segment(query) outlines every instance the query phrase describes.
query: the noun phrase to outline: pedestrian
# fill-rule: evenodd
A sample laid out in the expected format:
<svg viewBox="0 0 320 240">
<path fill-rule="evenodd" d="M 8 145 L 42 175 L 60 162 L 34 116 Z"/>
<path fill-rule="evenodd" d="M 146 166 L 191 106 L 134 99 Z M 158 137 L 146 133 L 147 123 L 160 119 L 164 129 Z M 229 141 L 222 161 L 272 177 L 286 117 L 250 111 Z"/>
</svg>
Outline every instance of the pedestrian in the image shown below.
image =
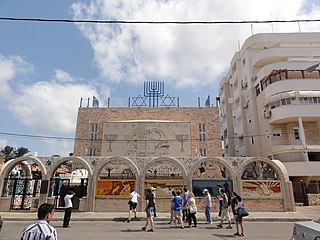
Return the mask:
<svg viewBox="0 0 320 240">
<path fill-rule="evenodd" d="M 234 224 L 236 220 L 236 213 L 235 209 L 237 205 L 237 201 L 236 196 L 237 196 L 239 195 L 235 192 L 232 193 L 231 203 L 231 207 L 233 215 L 233 218 L 231 223 Z"/>
<path fill-rule="evenodd" d="M 72 198 L 73 198 L 75 194 L 74 192 L 69 190 L 64 198 L 65 206 L 65 211 L 64 215 L 63 226 L 64 228 L 68 228 L 71 217 L 73 205 L 72 202 Z"/>
<path fill-rule="evenodd" d="M 129 203 L 129 216 L 127 222 L 128 224 L 131 220 L 131 213 L 135 214 L 134 215 L 135 220 L 137 217 L 136 213 L 136 209 L 138 201 L 138 199 L 140 196 L 134 189 L 130 194 L 130 199 L 128 205 Z"/>
<path fill-rule="evenodd" d="M 157 188 L 151 187 L 151 190 L 153 194 L 154 198 L 154 217 L 158 216 L 157 215 L 156 212 L 156 191 L 155 193 L 156 189 Z"/>
<path fill-rule="evenodd" d="M 184 189 L 183 202 L 183 213 L 182 220 L 188 222 L 189 222 L 189 211 L 188 202 L 190 197 L 189 192 L 189 191 L 186 185 L 185 184 L 183 191 Z"/>
<path fill-rule="evenodd" d="M 21 239 L 22 240 L 40 240 L 44 239 L 53 240 L 57 240 L 57 232 L 55 228 L 50 225 L 49 224 L 54 214 L 54 205 L 47 203 L 43 203 L 38 209 L 37 218 L 39 219 L 34 223 L 25 228 L 22 234 Z"/>
<path fill-rule="evenodd" d="M 187 227 L 191 227 L 191 223 L 193 219 L 193 223 L 194 223 L 193 227 L 197 227 L 197 221 L 196 217 L 197 209 L 195 197 L 193 192 L 190 192 L 190 197 L 188 202 L 189 206 L 189 226 Z"/>
<path fill-rule="evenodd" d="M 205 198 L 205 212 L 206 220 L 206 224 L 212 224 L 211 211 L 212 206 L 212 202 L 211 195 L 207 189 L 205 189 L 204 188 L 203 193 L 206 197 Z"/>
<path fill-rule="evenodd" d="M 222 200 L 223 200 L 221 196 L 222 185 L 220 184 L 217 185 L 218 189 L 218 193 L 217 197 L 219 201 L 219 209 L 218 218 L 220 218 L 222 213 L 222 208 L 223 210 L 222 205 Z"/>
<path fill-rule="evenodd" d="M 153 219 L 154 213 L 154 196 L 151 189 L 147 189 L 146 200 L 146 217 L 147 217 L 145 226 L 141 229 L 144 231 L 146 231 L 147 228 L 150 223 L 150 230 L 149 228 L 148 232 L 154 232 L 154 223 Z"/>
<path fill-rule="evenodd" d="M 222 210 L 220 224 L 216 225 L 218 226 L 216 227 L 223 228 L 223 220 L 225 219 L 227 220 L 229 225 L 225 228 L 230 229 L 232 229 L 230 218 L 229 212 L 228 209 L 229 208 L 228 201 L 229 203 L 228 197 L 223 189 L 221 189 L 222 205 Z"/>
<path fill-rule="evenodd" d="M 244 230 L 242 218 L 244 217 L 240 216 L 237 213 L 236 218 L 236 226 L 237 232 L 233 234 L 236 236 L 244 236 Z M 237 204 L 235 208 L 236 214 L 238 210 L 238 209 L 243 208 L 244 208 L 243 204 L 242 199 L 238 194 L 235 194 L 237 202 Z M 239 233 L 239 225 L 240 227 L 241 233 Z"/>
<path fill-rule="evenodd" d="M 176 196 L 174 196 L 172 200 L 173 204 L 173 214 L 175 226 L 177 229 L 180 222 L 182 230 L 184 227 L 184 225 L 182 219 L 183 200 L 183 198 L 179 195 L 181 195 L 181 191 L 177 189 Z"/>
<path fill-rule="evenodd" d="M 175 196 L 176 196 L 176 192 L 174 191 L 172 191 L 172 198 L 170 202 L 170 213 L 171 211 L 170 220 L 168 223 L 168 224 L 172 224 L 173 222 L 173 201 L 172 201 Z"/>
</svg>

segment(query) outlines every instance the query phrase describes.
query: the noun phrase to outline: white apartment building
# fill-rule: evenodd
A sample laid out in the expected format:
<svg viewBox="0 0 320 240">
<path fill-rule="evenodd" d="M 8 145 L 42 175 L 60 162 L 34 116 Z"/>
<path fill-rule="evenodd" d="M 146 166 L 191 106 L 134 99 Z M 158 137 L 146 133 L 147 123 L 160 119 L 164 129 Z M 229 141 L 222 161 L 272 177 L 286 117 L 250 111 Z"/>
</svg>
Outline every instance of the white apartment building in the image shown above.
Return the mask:
<svg viewBox="0 0 320 240">
<path fill-rule="evenodd" d="M 287 168 L 291 181 L 295 183 L 301 183 L 301 191 L 294 191 L 306 195 L 306 192 L 319 192 L 320 184 L 320 66 L 320 33 L 272 33 L 253 35 L 246 40 L 240 51 L 235 53 L 230 65 L 230 69 L 219 85 L 221 133 L 224 147 L 223 151 L 224 157 L 245 156 L 258 156 L 281 160 Z M 296 200 L 300 197 L 297 193 Z M 314 189 L 309 191 L 309 187 Z"/>
</svg>

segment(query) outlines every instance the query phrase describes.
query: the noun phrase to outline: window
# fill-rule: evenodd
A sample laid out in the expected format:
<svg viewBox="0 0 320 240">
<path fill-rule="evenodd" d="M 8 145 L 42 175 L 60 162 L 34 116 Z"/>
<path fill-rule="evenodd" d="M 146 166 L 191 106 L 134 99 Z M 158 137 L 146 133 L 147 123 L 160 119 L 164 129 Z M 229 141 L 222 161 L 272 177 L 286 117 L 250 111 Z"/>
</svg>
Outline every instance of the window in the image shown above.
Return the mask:
<svg viewBox="0 0 320 240">
<path fill-rule="evenodd" d="M 293 130 L 294 138 L 295 140 L 299 140 L 300 138 L 299 132 L 299 128 L 294 128 Z"/>
<path fill-rule="evenodd" d="M 274 136 L 278 136 L 276 137 L 281 136 L 281 129 L 274 129 L 273 132 L 272 136 L 273 135 Z"/>
<path fill-rule="evenodd" d="M 254 137 L 252 137 L 250 138 L 251 142 L 250 140 L 251 144 L 254 144 Z"/>
<path fill-rule="evenodd" d="M 97 140 L 98 132 L 98 124 L 96 123 L 91 123 L 91 128 L 90 139 L 91 141 L 95 141 Z"/>
<path fill-rule="evenodd" d="M 206 149 L 204 148 L 199 148 L 199 154 L 201 157 L 205 157 L 206 155 Z"/>
<path fill-rule="evenodd" d="M 205 141 L 206 139 L 206 133 L 205 124 L 198 124 L 199 130 L 199 141 Z"/>
</svg>

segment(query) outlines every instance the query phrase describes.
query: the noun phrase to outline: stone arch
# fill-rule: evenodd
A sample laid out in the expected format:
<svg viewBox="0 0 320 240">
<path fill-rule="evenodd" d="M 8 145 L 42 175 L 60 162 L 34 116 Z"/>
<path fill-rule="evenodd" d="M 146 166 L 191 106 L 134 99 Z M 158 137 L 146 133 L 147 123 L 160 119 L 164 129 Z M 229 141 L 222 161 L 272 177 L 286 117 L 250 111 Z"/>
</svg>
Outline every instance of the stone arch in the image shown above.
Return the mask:
<svg viewBox="0 0 320 240">
<path fill-rule="evenodd" d="M 214 197 L 218 195 L 219 184 L 223 188 L 230 197 L 235 186 L 235 178 L 236 180 L 235 172 L 232 166 L 226 159 L 217 157 L 201 157 L 196 160 L 191 168 L 189 173 L 190 181 L 192 184 L 192 190 L 197 197 L 203 197 L 203 189 L 208 189 L 209 193 Z M 217 210 L 216 204 L 212 204 L 214 205 L 214 210 Z M 212 200 L 216 202 L 216 197 Z M 199 199 L 200 202 L 203 199 Z"/>
<path fill-rule="evenodd" d="M 88 176 L 89 176 L 93 175 L 93 171 L 91 167 L 86 160 L 80 157 L 70 156 L 71 157 L 66 157 L 57 159 L 50 167 L 50 172 L 48 171 L 49 178 L 52 178 L 54 173 L 61 164 L 70 161 L 75 161 L 83 165 L 88 172 Z"/>
<path fill-rule="evenodd" d="M 192 176 L 192 175 L 196 169 L 197 168 L 203 163 L 207 161 L 214 161 L 223 166 L 228 170 L 231 179 L 236 179 L 235 171 L 234 170 L 228 161 L 227 162 L 224 158 L 214 157 L 201 157 L 203 158 L 198 158 L 194 163 L 191 169 L 190 168 L 189 176 L 193 177 Z"/>
<path fill-rule="evenodd" d="M 4 187 L 5 181 L 4 183 L 5 178 L 8 178 L 10 173 L 15 166 L 21 162 L 25 161 L 30 160 L 34 161 L 40 168 L 43 173 L 42 175 L 42 179 L 44 179 L 47 173 L 47 170 L 45 166 L 40 159 L 30 156 L 25 156 L 27 157 L 22 157 L 14 159 L 11 160 L 5 163 L 0 172 L 0 191 L 1 197 L 3 195 Z"/>
<path fill-rule="evenodd" d="M 73 207 L 78 209 L 82 211 L 86 211 L 91 210 L 91 205 L 88 203 L 91 201 L 90 190 L 92 185 L 93 173 L 93 169 L 88 163 L 87 159 L 81 157 L 73 156 L 68 156 L 70 157 L 56 158 L 54 157 L 45 159 L 49 170 L 46 178 L 49 180 L 49 186 L 47 194 L 48 200 L 55 204 L 58 208 L 64 206 L 63 198 L 66 193 L 70 189 L 76 193 L 73 199 Z M 68 162 L 72 162 L 76 163 L 80 165 L 80 167 L 75 169 L 85 169 L 88 173 L 81 177 L 77 175 L 70 174 L 70 172 L 62 173 L 62 177 L 58 176 L 59 177 L 54 176 L 60 166 Z"/>
<path fill-rule="evenodd" d="M 184 162 L 187 166 L 187 159 L 179 159 L 171 157 L 156 157 L 145 159 L 148 161 L 144 163 L 141 172 L 141 193 L 145 195 L 145 189 L 151 187 L 155 187 L 154 193 L 156 197 L 156 208 L 158 212 L 162 212 L 167 211 L 168 207 L 167 206 L 172 196 L 171 193 L 174 190 L 182 190 L 183 186 L 186 182 L 188 178 L 187 171 L 185 167 Z M 143 201 L 142 209 L 145 209 L 145 202 Z M 150 172 L 147 171 L 150 170 Z"/>
<path fill-rule="evenodd" d="M 104 167 L 108 164 L 115 162 L 118 162 L 129 166 L 134 172 L 134 174 L 136 177 L 137 179 L 140 175 L 140 171 L 135 162 L 130 159 L 131 158 L 124 157 L 120 156 L 122 157 L 109 157 L 101 159 L 99 164 L 96 169 L 96 180 L 97 180 L 99 175 Z"/>
<path fill-rule="evenodd" d="M 237 176 L 237 179 L 240 184 L 239 190 L 240 194 L 244 198 L 246 202 L 246 206 L 250 209 L 254 210 L 273 211 L 294 211 L 295 208 L 294 203 L 292 185 L 289 179 L 288 174 L 283 163 L 277 160 L 271 160 L 267 158 L 250 158 L 242 162 L 236 172 Z M 276 179 L 269 178 L 257 179 L 242 179 L 242 175 L 246 167 L 255 162 L 260 162 L 268 164 L 273 170 L 276 175 Z"/>
<path fill-rule="evenodd" d="M 126 157 L 119 156 L 113 156 L 111 157 L 104 157 L 97 160 L 95 171 L 93 184 L 92 189 L 93 202 L 92 203 L 92 209 L 99 212 L 102 211 L 106 211 L 105 209 L 111 208 L 115 211 L 127 211 L 128 201 L 130 192 L 134 189 L 138 188 L 141 184 L 140 179 L 140 171 L 135 162 L 131 159 Z M 113 166 L 120 166 L 115 173 L 109 172 L 107 170 L 107 177 L 105 178 L 99 179 L 99 176 L 108 165 Z"/>
<path fill-rule="evenodd" d="M 237 180 L 241 180 L 241 177 L 245 167 L 252 163 L 257 162 L 263 162 L 271 166 L 275 171 L 279 180 L 284 181 L 286 180 L 285 173 L 282 171 L 286 168 L 284 166 L 280 167 L 281 165 L 281 164 L 273 160 L 271 160 L 267 158 L 250 158 L 240 164 L 236 171 L 236 175 L 239 179 Z M 288 181 L 288 178 L 287 179 Z"/>
</svg>

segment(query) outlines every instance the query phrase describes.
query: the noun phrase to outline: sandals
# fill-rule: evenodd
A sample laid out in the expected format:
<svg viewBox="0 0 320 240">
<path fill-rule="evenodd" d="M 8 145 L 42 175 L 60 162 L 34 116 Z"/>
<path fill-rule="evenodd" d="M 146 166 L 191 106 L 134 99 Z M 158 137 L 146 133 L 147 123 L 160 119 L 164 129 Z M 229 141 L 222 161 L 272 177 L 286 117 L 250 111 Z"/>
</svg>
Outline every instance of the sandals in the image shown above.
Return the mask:
<svg viewBox="0 0 320 240">
<path fill-rule="evenodd" d="M 217 226 L 218 228 L 222 228 L 224 227 L 220 224 L 218 224 Z"/>
</svg>

